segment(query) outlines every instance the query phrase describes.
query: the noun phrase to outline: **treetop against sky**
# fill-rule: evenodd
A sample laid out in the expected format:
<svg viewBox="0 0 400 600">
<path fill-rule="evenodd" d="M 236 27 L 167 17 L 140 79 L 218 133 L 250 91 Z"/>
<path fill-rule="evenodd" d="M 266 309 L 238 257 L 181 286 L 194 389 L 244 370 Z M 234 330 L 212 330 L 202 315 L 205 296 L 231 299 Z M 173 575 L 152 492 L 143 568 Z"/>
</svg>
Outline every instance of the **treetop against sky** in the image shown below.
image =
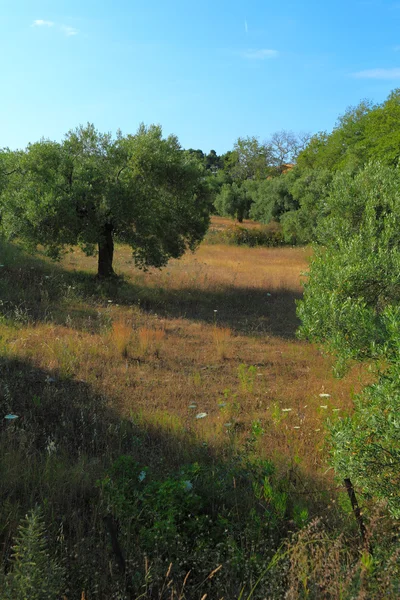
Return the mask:
<svg viewBox="0 0 400 600">
<path fill-rule="evenodd" d="M 263 139 L 279 129 L 314 132 L 332 128 L 338 115 L 365 96 L 379 103 L 400 83 L 400 3 L 392 0 L 322 2 L 318 0 L 290 1 L 283 4 L 262 0 L 225 0 L 194 3 L 183 0 L 151 0 L 145 3 L 134 0 L 88 0 L 84 1 L 18 0 L 1 4 L 0 11 L 0 48 L 4 60 L 2 66 L 2 92 L 0 101 L 1 137 L 0 146 L 21 147 L 44 136 L 58 141 L 65 132 L 80 123 L 93 122 L 103 131 L 135 132 L 140 122 L 162 124 L 166 134 L 176 133 L 184 147 L 214 148 L 220 153 L 228 150 L 239 136 L 255 135 Z"/>
</svg>

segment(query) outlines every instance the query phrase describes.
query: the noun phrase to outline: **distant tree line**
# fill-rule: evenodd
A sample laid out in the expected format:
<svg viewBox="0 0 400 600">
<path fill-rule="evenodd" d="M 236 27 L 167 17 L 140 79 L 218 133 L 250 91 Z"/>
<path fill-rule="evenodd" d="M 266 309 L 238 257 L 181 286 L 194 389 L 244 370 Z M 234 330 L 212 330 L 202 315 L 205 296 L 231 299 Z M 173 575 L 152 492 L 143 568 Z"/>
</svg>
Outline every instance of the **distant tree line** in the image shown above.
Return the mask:
<svg viewBox="0 0 400 600">
<path fill-rule="evenodd" d="M 281 224 L 285 240 L 289 243 L 307 243 L 318 240 L 318 227 L 319 217 L 324 218 L 326 200 L 337 172 L 344 172 L 356 175 L 370 160 L 392 167 L 397 166 L 400 156 L 400 90 L 394 90 L 383 103 L 377 105 L 363 99 L 357 106 L 348 108 L 338 119 L 332 132 L 321 132 L 311 136 L 307 134 L 298 135 L 284 130 L 274 134 L 263 144 L 256 138 L 239 138 L 231 151 L 220 157 L 213 172 L 215 197 L 214 206 L 218 214 L 232 217 L 240 222 L 245 218 L 252 218 L 266 224 L 274 220 Z"/>
</svg>

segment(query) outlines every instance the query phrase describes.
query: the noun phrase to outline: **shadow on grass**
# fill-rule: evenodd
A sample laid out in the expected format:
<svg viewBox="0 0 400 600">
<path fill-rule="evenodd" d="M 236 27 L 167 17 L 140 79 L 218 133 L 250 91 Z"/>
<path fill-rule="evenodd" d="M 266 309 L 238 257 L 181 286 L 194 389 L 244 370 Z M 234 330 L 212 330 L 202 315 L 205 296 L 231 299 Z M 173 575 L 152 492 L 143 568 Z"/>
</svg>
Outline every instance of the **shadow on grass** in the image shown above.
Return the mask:
<svg viewBox="0 0 400 600">
<path fill-rule="evenodd" d="M 268 294 L 261 289 L 237 286 L 217 287 L 213 289 L 202 289 L 198 287 L 187 287 L 177 290 L 160 287 L 143 286 L 122 278 L 100 282 L 91 273 L 66 271 L 59 265 L 49 264 L 39 258 L 28 256 L 17 247 L 3 244 L 0 248 L 8 252 L 8 261 L 0 256 L 5 266 L 0 267 L 0 316 L 13 322 L 44 321 L 91 330 L 99 326 L 99 306 L 107 306 L 110 302 L 124 306 L 139 306 L 143 311 L 167 318 L 184 318 L 229 327 L 236 332 L 250 335 L 264 333 L 292 340 L 299 323 L 296 314 L 295 301 L 302 297 L 299 292 L 288 289 L 278 289 Z"/>
<path fill-rule="evenodd" d="M 261 489 L 266 476 L 273 476 L 273 466 L 267 461 L 248 462 L 242 452 L 211 448 L 175 422 L 173 428 L 147 423 L 136 414 L 124 419 L 113 410 L 108 399 L 94 393 L 86 382 L 60 378 L 57 372 L 40 369 L 29 363 L 10 357 L 0 359 L 0 469 L 2 484 L 0 488 L 0 571 L 9 565 L 12 541 L 19 522 L 29 509 L 38 504 L 43 508 L 51 552 L 61 551 L 68 574 L 69 598 L 79 598 L 82 590 L 101 590 L 99 594 L 87 596 L 102 598 L 138 598 L 147 576 L 144 564 L 152 563 L 152 583 L 145 598 L 171 598 L 160 593 L 170 559 L 177 561 L 173 571 L 177 585 L 189 570 L 194 568 L 190 583 L 197 594 L 181 596 L 187 598 L 196 597 L 200 587 L 212 597 L 238 598 L 243 584 L 243 568 L 248 563 L 249 581 L 263 570 L 277 548 L 293 526 L 294 503 L 290 498 L 282 510 L 282 492 L 264 500 L 252 490 Z M 131 457 L 140 469 L 149 469 L 149 486 L 145 502 L 131 488 L 140 485 L 132 475 L 127 457 Z M 112 465 L 121 456 L 125 457 L 119 468 L 119 485 L 114 491 L 115 505 L 111 508 L 104 491 L 109 485 Z M 125 572 L 118 573 L 118 557 L 112 535 L 120 542 L 120 548 L 127 558 Z M 114 522 L 113 535 L 106 526 L 108 516 L 114 508 L 126 516 Z M 272 580 L 253 598 L 265 598 L 275 584 Z M 218 577 L 208 578 L 208 574 L 221 563 L 225 565 Z M 150 516 L 141 526 L 136 525 L 143 513 Z M 238 571 L 229 565 L 233 555 L 238 562 Z M 14 421 L 3 417 L 8 414 L 18 415 Z M 125 595 L 114 595 L 123 588 Z M 171 542 L 163 538 L 172 534 Z M 187 496 L 194 485 L 193 496 Z M 124 507 L 129 497 L 128 512 Z"/>
<path fill-rule="evenodd" d="M 104 587 L 98 598 L 114 598 L 110 591 L 118 578 L 118 560 L 112 549 L 104 520 L 110 509 L 102 494 L 102 484 L 114 461 L 122 456 L 129 456 L 144 468 L 148 467 L 155 476 L 169 477 L 185 464 L 216 464 L 217 458 L 210 448 L 204 446 L 189 433 L 175 423 L 173 430 L 161 425 L 149 424 L 133 415 L 129 419 L 120 417 L 110 406 L 108 399 L 94 393 L 86 382 L 60 378 L 57 372 L 40 369 L 27 362 L 11 358 L 0 357 L 0 472 L 1 476 L 0 497 L 0 582 L 2 569 L 9 563 L 12 541 L 20 521 L 27 511 L 39 504 L 43 509 L 52 539 L 60 538 L 69 580 L 76 583 L 73 598 L 80 598 L 82 589 L 96 588 L 96 578 Z M 17 415 L 16 419 L 6 419 L 5 415 Z M 146 577 L 142 572 L 142 583 Z"/>
</svg>

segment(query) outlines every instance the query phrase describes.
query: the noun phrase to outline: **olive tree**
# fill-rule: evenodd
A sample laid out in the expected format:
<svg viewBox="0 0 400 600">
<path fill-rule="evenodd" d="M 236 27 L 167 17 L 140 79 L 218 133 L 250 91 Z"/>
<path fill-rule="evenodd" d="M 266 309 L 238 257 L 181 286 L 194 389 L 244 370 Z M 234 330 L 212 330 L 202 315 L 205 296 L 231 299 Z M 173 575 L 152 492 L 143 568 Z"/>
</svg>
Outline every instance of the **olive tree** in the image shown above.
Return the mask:
<svg viewBox="0 0 400 600">
<path fill-rule="evenodd" d="M 395 517 L 400 517 L 400 423 L 399 418 L 400 394 L 400 169 L 370 163 L 355 176 L 350 173 L 338 173 L 334 179 L 324 208 L 329 215 L 321 221 L 319 233 L 322 246 L 316 249 L 305 288 L 304 299 L 299 304 L 298 313 L 302 321 L 300 332 L 302 336 L 325 344 L 335 353 L 340 361 L 371 359 L 384 368 L 373 385 L 366 388 L 356 399 L 353 415 L 334 423 L 331 430 L 333 464 L 343 477 L 352 479 L 366 494 L 385 499 Z"/>
<path fill-rule="evenodd" d="M 202 165 L 182 149 L 176 137 L 163 138 L 161 128 L 157 126 L 141 127 L 135 135 L 123 136 L 119 133 L 115 139 L 109 134 L 101 134 L 90 124 L 69 132 L 61 143 L 45 140 L 29 145 L 25 152 L 19 153 L 16 171 L 6 184 L 0 199 L 1 226 L 6 235 L 19 237 L 32 247 L 42 245 L 51 257 L 57 258 L 65 247 L 77 244 L 89 255 L 98 250 L 98 276 L 113 276 L 114 239 L 132 246 L 135 263 L 141 268 L 164 266 L 170 258 L 179 258 L 188 249 L 194 249 L 204 236 L 209 222 L 207 192 Z"/>
</svg>

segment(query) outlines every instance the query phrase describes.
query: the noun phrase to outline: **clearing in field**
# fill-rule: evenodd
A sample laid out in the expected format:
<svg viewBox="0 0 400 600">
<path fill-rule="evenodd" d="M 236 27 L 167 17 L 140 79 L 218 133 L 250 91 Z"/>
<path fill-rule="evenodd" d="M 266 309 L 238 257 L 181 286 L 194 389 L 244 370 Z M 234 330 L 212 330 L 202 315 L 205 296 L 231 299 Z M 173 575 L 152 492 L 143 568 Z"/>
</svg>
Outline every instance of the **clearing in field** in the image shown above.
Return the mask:
<svg viewBox="0 0 400 600">
<path fill-rule="evenodd" d="M 32 366 L 51 380 L 66 377 L 102 396 L 116 414 L 159 427 L 167 433 L 188 432 L 207 446 L 219 448 L 228 442 L 239 447 L 257 430 L 257 452 L 272 459 L 285 469 L 296 463 L 312 479 L 327 478 L 331 487 L 330 474 L 325 475 L 323 447 L 324 423 L 350 409 L 352 392 L 359 388 L 361 371 L 357 368 L 341 381 L 333 377 L 331 360 L 316 347 L 296 339 L 297 320 L 295 303 L 302 293 L 301 281 L 311 250 L 302 248 L 249 248 L 208 244 L 204 242 L 195 254 L 189 254 L 160 271 L 139 272 L 135 269 L 128 247 L 118 247 L 116 253 L 116 271 L 123 275 L 123 282 L 100 285 L 94 281 L 95 261 L 76 250 L 68 254 L 59 267 L 35 260 L 18 267 L 18 257 L 12 266 L 2 268 L 3 284 L 8 276 L 13 278 L 3 305 L 2 339 L 9 358 Z M 10 326 L 11 320 L 18 322 L 18 329 Z M 217 227 L 226 225 L 215 219 Z M 9 406 L 18 413 L 18 405 Z"/>
<path fill-rule="evenodd" d="M 11 420 L 3 420 L 0 441 L 0 468 L 6 483 L 2 500 L 0 547 L 2 560 L 6 560 L 20 520 L 33 505 L 45 506 L 46 522 L 51 523 L 53 539 L 61 540 L 70 580 L 76 586 L 75 595 L 100 587 L 106 599 L 115 591 L 115 573 L 110 572 L 113 556 L 104 526 L 107 493 L 114 494 L 108 472 L 119 473 L 124 487 L 123 468 L 132 476 L 131 459 L 139 465 L 139 483 L 146 478 L 147 470 L 162 481 L 172 473 L 167 487 L 157 487 L 157 494 L 172 493 L 170 499 L 160 501 L 169 520 L 175 497 L 174 487 L 192 486 L 191 478 L 210 477 L 204 484 L 203 499 L 215 526 L 221 527 L 222 559 L 206 553 L 191 575 L 195 590 L 214 568 L 220 569 L 214 583 L 222 597 L 238 598 L 243 585 L 251 590 L 253 575 L 233 577 L 221 513 L 235 538 L 234 546 L 245 566 L 254 546 L 261 566 L 271 557 L 293 521 L 288 517 L 275 540 L 264 533 L 290 513 L 299 525 L 315 515 L 328 516 L 331 524 L 343 517 L 335 508 L 344 496 L 327 465 L 324 443 L 325 423 L 351 410 L 351 394 L 360 388 L 363 371 L 357 366 L 340 382 L 332 376 L 332 361 L 316 347 L 296 339 L 297 320 L 295 303 L 302 293 L 301 282 L 311 250 L 299 248 L 249 248 L 204 243 L 195 252 L 159 271 L 140 272 L 134 267 L 128 247 L 116 248 L 116 270 L 123 278 L 104 283 L 95 279 L 96 261 L 75 249 L 58 265 L 27 256 L 16 247 L 3 246 L 0 273 L 1 408 Z M 158 504 L 148 518 L 156 519 L 138 547 L 132 545 L 130 518 L 125 522 L 122 546 L 130 555 L 130 577 L 139 572 L 138 590 L 149 575 L 142 556 L 149 554 L 155 583 L 164 579 L 166 555 L 173 563 L 178 586 L 196 558 L 170 541 L 164 551 L 158 545 L 158 527 L 166 527 L 161 539 L 168 540 L 169 521 L 161 522 Z M 273 463 L 277 492 L 263 477 Z M 256 485 L 248 468 L 256 470 L 262 478 Z M 272 507 L 280 518 L 269 522 Z M 242 532 L 243 519 L 250 520 Z M 114 472 L 113 462 L 122 461 Z M 177 483 L 176 472 L 184 480 Z"/>
</svg>

